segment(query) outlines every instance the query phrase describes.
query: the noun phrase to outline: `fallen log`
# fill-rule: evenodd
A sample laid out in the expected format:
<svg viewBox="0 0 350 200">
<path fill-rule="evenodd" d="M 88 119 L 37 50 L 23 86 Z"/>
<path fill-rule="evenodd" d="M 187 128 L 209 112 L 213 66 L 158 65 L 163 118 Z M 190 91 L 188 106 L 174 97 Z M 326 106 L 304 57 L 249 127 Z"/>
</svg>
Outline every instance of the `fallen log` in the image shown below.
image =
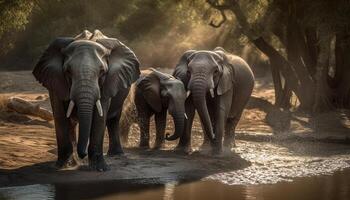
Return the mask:
<svg viewBox="0 0 350 200">
<path fill-rule="evenodd" d="M 42 118 L 43 119 L 49 121 L 53 120 L 53 117 L 52 112 L 46 109 L 41 107 L 37 104 L 32 103 L 27 101 L 24 99 L 16 97 L 12 97 L 11 99 L 10 97 L 7 103 L 7 107 L 11 110 L 18 112 L 18 113 L 30 115 Z"/>
</svg>

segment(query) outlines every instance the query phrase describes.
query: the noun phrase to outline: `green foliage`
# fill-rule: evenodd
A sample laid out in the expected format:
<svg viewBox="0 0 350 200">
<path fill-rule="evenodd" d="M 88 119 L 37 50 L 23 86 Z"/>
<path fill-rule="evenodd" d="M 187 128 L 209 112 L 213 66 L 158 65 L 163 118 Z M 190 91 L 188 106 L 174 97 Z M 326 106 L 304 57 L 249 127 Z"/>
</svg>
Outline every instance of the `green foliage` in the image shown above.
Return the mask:
<svg viewBox="0 0 350 200">
<path fill-rule="evenodd" d="M 73 36 L 79 34 L 82 30 L 87 29 L 91 31 L 95 29 L 99 29 L 108 36 L 117 38 L 124 42 L 133 48 L 139 56 L 144 67 L 152 66 L 155 67 L 173 67 L 178 58 L 183 51 L 193 48 L 211 48 L 216 46 L 214 45 L 216 38 L 220 35 L 220 30 L 211 28 L 203 15 L 208 9 L 208 5 L 202 0 L 113 0 L 101 0 L 97 1 L 91 0 L 52 0 L 48 1 L 42 0 L 37 0 L 27 18 L 27 24 L 23 24 L 22 28 L 11 32 L 7 31 L 0 40 L 12 36 L 13 46 L 4 47 L 10 52 L 0 52 L 0 57 L 3 61 L 1 67 L 7 66 L 11 68 L 30 69 L 48 43 L 58 36 Z"/>
<path fill-rule="evenodd" d="M 7 53 L 7 49 L 11 48 L 13 46 L 12 42 L 13 38 L 11 38 L 11 32 L 14 31 L 23 30 L 28 22 L 28 18 L 33 8 L 35 1 L 33 0 L 0 0 L 0 41 L 2 44 L 0 48 L 0 55 L 6 53 Z M 6 34 L 7 38 L 4 38 Z"/>
<path fill-rule="evenodd" d="M 34 1 L 21 0 L 1 0 L 0 3 L 0 19 L 1 17 L 0 26 L 0 38 L 2 37 L 5 32 L 12 29 L 17 30 L 23 29 L 28 22 L 28 17 L 33 7 L 34 3 Z"/>
</svg>

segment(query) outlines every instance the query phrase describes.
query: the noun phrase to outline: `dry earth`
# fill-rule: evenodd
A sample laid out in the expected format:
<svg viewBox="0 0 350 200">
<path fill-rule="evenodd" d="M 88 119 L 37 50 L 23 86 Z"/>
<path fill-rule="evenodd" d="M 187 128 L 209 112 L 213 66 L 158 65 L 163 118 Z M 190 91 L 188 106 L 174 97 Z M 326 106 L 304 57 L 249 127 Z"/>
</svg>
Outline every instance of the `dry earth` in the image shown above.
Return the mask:
<svg viewBox="0 0 350 200">
<path fill-rule="evenodd" d="M 311 120 L 308 116 L 302 113 L 296 113 L 292 114 L 271 110 L 269 101 L 273 101 L 273 90 L 269 78 L 258 79 L 251 103 L 245 112 L 238 126 L 237 147 L 222 157 L 214 157 L 198 151 L 202 140 L 202 131 L 198 119 L 194 123 L 192 140 L 194 152 L 190 155 L 184 155 L 171 151 L 177 143 L 169 141 L 161 151 L 139 149 L 135 148 L 139 142 L 138 127 L 133 125 L 124 157 L 107 157 L 111 170 L 104 173 L 94 172 L 86 170 L 86 160 L 80 160 L 81 167 L 77 169 L 69 169 L 57 171 L 52 167 L 56 157 L 56 146 L 53 123 L 44 121 L 38 118 L 19 114 L 8 110 L 4 107 L 7 97 L 17 96 L 39 104 L 44 107 L 50 109 L 47 91 L 36 82 L 29 71 L 20 71 L 16 72 L 0 72 L 0 186 L 19 185 L 38 183 L 47 183 L 128 179 L 164 179 L 214 179 L 229 184 L 250 184 L 271 183 L 291 180 L 295 177 L 307 176 L 332 173 L 337 170 L 341 170 L 350 166 L 349 126 L 348 111 L 340 111 L 324 114 Z M 171 132 L 173 127 L 170 118 L 167 127 L 167 132 Z M 154 122 L 151 129 L 154 135 Z M 109 144 L 105 140 L 105 147 Z"/>
</svg>

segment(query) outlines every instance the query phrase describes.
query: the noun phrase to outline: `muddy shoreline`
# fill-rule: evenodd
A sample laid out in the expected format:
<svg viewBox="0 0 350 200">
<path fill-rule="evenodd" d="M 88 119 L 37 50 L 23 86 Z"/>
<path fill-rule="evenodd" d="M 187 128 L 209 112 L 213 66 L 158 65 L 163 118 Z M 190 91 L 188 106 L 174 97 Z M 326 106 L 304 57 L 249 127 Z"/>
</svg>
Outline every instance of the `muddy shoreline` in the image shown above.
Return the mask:
<svg viewBox="0 0 350 200">
<path fill-rule="evenodd" d="M 244 185 L 271 184 L 279 182 L 290 181 L 298 177 L 309 177 L 319 175 L 328 175 L 346 169 L 350 167 L 350 149 L 348 145 L 341 145 L 317 143 L 294 143 L 274 144 L 272 143 L 243 141 L 239 140 L 235 152 L 221 157 L 214 157 L 199 152 L 195 152 L 190 155 L 179 154 L 170 150 L 152 150 L 148 151 L 132 148 L 126 150 L 126 157 L 106 157 L 107 162 L 110 166 L 111 170 L 103 173 L 99 172 L 91 171 L 87 169 L 86 161 L 82 161 L 80 169 L 70 169 L 57 171 L 53 167 L 54 162 L 50 161 L 22 167 L 15 169 L 0 169 L 0 187 L 36 184 L 75 183 L 101 181 L 124 180 L 138 180 L 146 182 L 165 181 L 214 180 L 230 185 Z"/>
<path fill-rule="evenodd" d="M 74 169 L 56 170 L 54 167 L 54 162 L 48 162 L 40 163 L 11 170 L 0 170 L 0 187 L 9 186 L 16 186 L 34 184 L 78 183 L 100 181 L 127 180 L 136 180 L 146 182 L 182 181 L 195 180 L 201 179 L 217 173 L 237 170 L 249 166 L 249 162 L 241 158 L 237 155 L 233 155 L 224 159 L 221 157 L 213 157 L 195 152 L 191 155 L 187 155 L 170 151 L 154 150 L 147 151 L 131 148 L 133 149 L 127 149 L 124 157 L 110 157 L 106 156 L 106 162 L 109 164 L 110 170 L 106 172 L 100 172 L 92 171 L 88 169 L 86 160 L 80 161 L 80 167 Z"/>
</svg>

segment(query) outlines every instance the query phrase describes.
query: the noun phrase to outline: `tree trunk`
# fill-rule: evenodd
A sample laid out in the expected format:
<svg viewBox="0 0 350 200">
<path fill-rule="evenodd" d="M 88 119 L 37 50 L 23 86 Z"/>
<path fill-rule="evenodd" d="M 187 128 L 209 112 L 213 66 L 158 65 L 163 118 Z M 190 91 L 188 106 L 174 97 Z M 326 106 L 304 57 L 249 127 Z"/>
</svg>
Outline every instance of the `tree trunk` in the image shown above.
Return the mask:
<svg viewBox="0 0 350 200">
<path fill-rule="evenodd" d="M 349 98 L 350 90 L 350 78 L 349 80 L 350 74 L 350 58 L 348 55 L 350 51 L 350 35 L 345 28 L 344 28 L 337 31 L 336 35 L 335 52 L 335 73 L 334 78 L 332 78 L 330 82 L 330 86 L 335 90 L 335 94 L 337 95 L 335 100 L 336 106 L 350 108 L 350 96 Z"/>
<path fill-rule="evenodd" d="M 287 110 L 291 108 L 291 103 L 290 103 L 292 95 L 292 91 L 289 86 L 288 82 L 285 82 L 283 89 L 283 90 L 280 101 L 279 102 L 279 107 L 284 109 Z"/>
<path fill-rule="evenodd" d="M 300 82 L 294 70 L 288 61 L 275 49 L 269 44 L 261 37 L 257 39 L 252 41 L 257 47 L 260 50 L 266 55 L 269 57 L 272 66 L 279 68 L 279 69 L 286 81 L 287 82 L 288 82 L 290 87 L 295 93 L 298 97 L 298 98 L 302 98 L 302 97 L 299 91 L 300 91 Z"/>
<path fill-rule="evenodd" d="M 206 1 L 214 8 L 222 11 L 229 10 L 233 12 L 237 21 L 240 25 L 243 32 L 253 44 L 270 59 L 271 67 L 276 95 L 276 102 L 279 106 L 288 108 L 293 91 L 300 102 L 300 108 L 308 111 L 317 110 L 326 105 L 330 94 L 330 91 L 327 84 L 329 66 L 330 42 L 329 38 L 320 43 L 320 38 L 316 28 L 323 24 L 313 25 L 306 27 L 299 25 L 307 15 L 305 7 L 305 2 L 287 1 L 282 5 L 284 13 L 280 15 L 282 23 L 280 27 L 273 27 L 273 31 L 285 46 L 287 50 L 288 60 L 263 38 L 261 34 L 251 27 L 237 0 L 228 1 L 220 6 L 219 1 Z M 350 91 L 350 84 L 344 84 L 349 86 L 340 89 L 347 102 Z M 338 57 L 339 65 L 337 64 L 336 76 L 341 76 L 342 62 Z M 345 57 L 340 55 L 346 52 L 338 45 L 338 52 L 340 57 Z M 285 78 L 285 85 L 281 87 L 281 76 Z M 321 56 L 319 46 L 322 42 L 322 54 Z M 281 8 L 281 3 L 277 5 Z M 341 82 L 339 78 L 336 82 Z M 330 35 L 329 33 L 324 36 Z"/>
<path fill-rule="evenodd" d="M 288 58 L 288 62 L 291 63 L 294 68 L 302 86 L 300 89 L 300 97 L 298 96 L 300 103 L 300 108 L 304 110 L 312 110 L 313 102 L 314 101 L 312 93 L 314 92 L 315 88 L 314 82 L 308 67 L 311 63 L 309 56 L 307 52 L 307 46 L 304 38 L 304 34 L 302 32 L 301 27 L 298 23 L 295 8 L 292 6 L 295 4 L 289 4 L 290 6 L 287 25 L 287 38 L 286 49 Z"/>
<path fill-rule="evenodd" d="M 301 64 L 299 65 L 300 62 L 292 63 L 288 62 L 273 46 L 268 43 L 251 28 L 246 18 L 239 5 L 236 1 L 232 1 L 232 5 L 230 6 L 230 10 L 234 13 L 237 19 L 241 26 L 244 33 L 257 47 L 260 50 L 269 57 L 271 63 L 279 68 L 289 87 L 296 95 L 300 101 L 302 109 L 311 110 L 314 101 L 312 93 L 314 90 L 314 83 L 309 75 L 308 71 Z M 301 60 L 300 56 L 298 59 Z M 299 87 L 302 85 L 304 87 Z"/>
<path fill-rule="evenodd" d="M 315 78 L 316 82 L 315 93 L 315 98 L 314 96 L 315 102 L 313 108 L 313 112 L 316 113 L 320 112 L 329 107 L 329 90 L 327 82 L 328 71 L 329 67 L 329 59 L 330 51 L 331 37 L 329 33 L 322 29 L 320 31 L 320 50 L 319 55 L 317 61 L 316 73 Z M 321 24 L 321 28 L 323 28 L 322 26 Z"/>
<path fill-rule="evenodd" d="M 13 97 L 8 99 L 7 106 L 10 109 L 15 111 L 19 113 L 32 115 L 33 116 L 39 117 L 45 120 L 49 121 L 53 120 L 53 117 L 52 112 L 44 108 L 40 107 L 40 106 L 27 101 L 21 98 L 15 97 Z"/>
<path fill-rule="evenodd" d="M 308 54 L 310 59 L 308 67 L 309 72 L 313 75 L 316 73 L 316 69 L 318 53 L 318 45 L 317 47 L 318 42 L 316 30 L 313 28 L 307 28 L 305 31 L 305 35 L 307 48 Z"/>
<path fill-rule="evenodd" d="M 272 79 L 273 79 L 275 94 L 275 105 L 278 106 L 280 105 L 281 98 L 283 91 L 281 78 L 280 71 L 278 67 L 275 63 L 271 62 L 270 66 L 271 66 Z"/>
</svg>

